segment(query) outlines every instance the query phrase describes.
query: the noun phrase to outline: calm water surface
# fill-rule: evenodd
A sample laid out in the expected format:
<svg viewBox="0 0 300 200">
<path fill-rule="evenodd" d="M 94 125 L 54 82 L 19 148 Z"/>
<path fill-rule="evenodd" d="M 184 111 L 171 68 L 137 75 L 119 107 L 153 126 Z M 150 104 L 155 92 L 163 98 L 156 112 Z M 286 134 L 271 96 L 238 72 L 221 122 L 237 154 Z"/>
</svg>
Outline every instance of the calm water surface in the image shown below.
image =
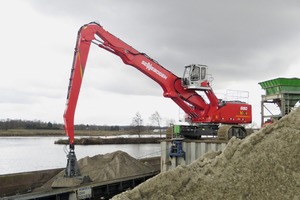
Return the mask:
<svg viewBox="0 0 300 200">
<path fill-rule="evenodd" d="M 66 158 L 67 160 L 65 151 L 68 146 L 54 144 L 54 141 L 61 139 L 68 139 L 65 137 L 0 137 L 0 174 L 6 174 L 22 172 L 66 167 Z M 158 156 L 160 155 L 160 144 L 128 144 L 124 145 L 75 145 L 75 152 L 78 160 L 89 155 L 91 157 L 98 154 L 110 153 L 119 150 L 126 152 L 134 158 L 140 158 Z"/>
</svg>

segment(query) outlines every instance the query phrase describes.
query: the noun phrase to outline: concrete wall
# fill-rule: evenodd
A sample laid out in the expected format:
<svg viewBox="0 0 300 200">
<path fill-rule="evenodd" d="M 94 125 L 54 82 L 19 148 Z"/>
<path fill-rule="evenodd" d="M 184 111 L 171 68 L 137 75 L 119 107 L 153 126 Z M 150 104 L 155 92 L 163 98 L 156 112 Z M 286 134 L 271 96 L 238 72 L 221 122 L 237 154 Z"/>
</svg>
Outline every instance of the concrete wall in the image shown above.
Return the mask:
<svg viewBox="0 0 300 200">
<path fill-rule="evenodd" d="M 222 151 L 225 147 L 227 143 L 226 141 L 212 140 L 183 140 L 182 143 L 183 147 L 182 148 L 185 152 L 185 158 L 181 157 L 170 157 L 170 149 L 172 144 L 172 140 L 166 140 L 161 142 L 161 172 L 166 171 L 173 169 L 179 165 L 187 165 L 191 163 L 195 160 L 201 157 L 202 155 L 211 150 L 216 151 Z"/>
</svg>

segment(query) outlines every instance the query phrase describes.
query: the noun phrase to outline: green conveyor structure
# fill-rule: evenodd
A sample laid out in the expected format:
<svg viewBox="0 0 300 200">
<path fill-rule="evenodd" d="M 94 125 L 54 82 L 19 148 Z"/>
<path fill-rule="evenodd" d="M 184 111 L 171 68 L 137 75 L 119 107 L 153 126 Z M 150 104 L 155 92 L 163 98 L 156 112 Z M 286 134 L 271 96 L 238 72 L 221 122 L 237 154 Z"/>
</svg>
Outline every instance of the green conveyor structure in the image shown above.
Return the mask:
<svg viewBox="0 0 300 200">
<path fill-rule="evenodd" d="M 261 85 L 262 89 L 265 89 L 266 91 L 266 95 L 280 94 L 283 93 L 294 93 L 292 92 L 300 93 L 300 79 L 298 78 L 276 78 L 278 79 L 274 79 L 258 83 Z"/>
<path fill-rule="evenodd" d="M 265 95 L 262 95 L 262 122 L 265 116 L 263 111 L 264 103 L 273 103 L 277 104 L 281 111 L 281 116 L 282 116 L 289 113 L 295 106 L 300 100 L 300 79 L 298 78 L 277 78 L 275 79 L 269 80 L 261 82 L 259 82 L 261 88 L 265 90 Z"/>
</svg>

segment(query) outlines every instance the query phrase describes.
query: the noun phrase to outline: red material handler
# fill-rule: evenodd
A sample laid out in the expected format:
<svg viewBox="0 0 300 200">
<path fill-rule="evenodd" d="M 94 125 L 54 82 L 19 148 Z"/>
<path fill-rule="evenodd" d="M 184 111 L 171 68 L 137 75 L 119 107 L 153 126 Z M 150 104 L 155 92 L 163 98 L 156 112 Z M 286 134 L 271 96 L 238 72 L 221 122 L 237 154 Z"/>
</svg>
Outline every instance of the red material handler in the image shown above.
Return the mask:
<svg viewBox="0 0 300 200">
<path fill-rule="evenodd" d="M 209 81 L 204 81 L 199 85 L 202 87 L 196 89 L 184 87 L 182 83 L 183 79 L 178 77 L 168 70 L 166 69 L 144 53 L 141 53 L 118 38 L 108 32 L 100 25 L 94 22 L 92 22 L 81 27 L 78 33 L 69 85 L 67 97 L 66 107 L 64 115 L 65 130 L 67 135 L 68 135 L 70 144 L 74 144 L 74 118 L 76 106 L 85 69 L 91 43 L 95 44 L 100 47 L 120 57 L 125 64 L 130 65 L 136 68 L 159 84 L 163 90 L 163 96 L 172 99 L 189 117 L 191 122 L 196 123 L 207 123 L 242 124 L 251 123 L 252 120 L 251 105 L 239 102 L 228 102 L 222 101 L 217 98 L 209 84 Z M 200 91 L 205 94 L 209 101 L 207 103 L 196 91 Z"/>
</svg>

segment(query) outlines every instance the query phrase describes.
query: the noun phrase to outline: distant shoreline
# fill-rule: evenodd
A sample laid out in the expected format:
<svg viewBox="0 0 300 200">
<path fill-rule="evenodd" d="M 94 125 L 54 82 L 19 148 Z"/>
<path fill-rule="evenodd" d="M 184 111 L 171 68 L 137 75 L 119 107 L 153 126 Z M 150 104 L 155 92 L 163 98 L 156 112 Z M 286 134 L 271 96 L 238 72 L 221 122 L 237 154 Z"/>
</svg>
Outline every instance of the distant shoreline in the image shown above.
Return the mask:
<svg viewBox="0 0 300 200">
<path fill-rule="evenodd" d="M 159 143 L 163 140 L 167 138 L 163 137 L 153 137 L 143 138 L 145 137 L 137 138 L 125 138 L 121 137 L 113 138 L 101 138 L 97 137 L 99 138 L 85 138 L 75 139 L 74 144 L 77 145 L 90 145 L 109 144 L 155 144 Z M 63 145 L 69 144 L 68 140 L 64 139 L 60 139 L 56 141 L 55 140 L 55 144 L 65 144 Z"/>
<path fill-rule="evenodd" d="M 75 144 L 83 145 L 104 144 L 149 144 L 160 143 L 161 140 L 166 139 L 163 137 L 158 137 L 161 135 L 151 132 L 144 132 L 141 136 L 146 134 L 157 135 L 156 137 L 138 137 L 138 135 L 131 132 L 133 131 L 91 131 L 85 130 L 87 131 L 75 131 Z M 40 129 L 42 130 L 36 129 L 12 129 L 8 130 L 0 130 L 0 137 L 35 137 L 66 137 L 55 141 L 55 144 L 69 144 L 68 140 L 64 130 L 50 130 Z M 137 136 L 133 138 L 122 137 L 122 135 L 132 135 Z M 107 136 L 121 136 L 114 138 L 105 138 Z M 88 138 L 76 138 L 76 136 L 85 136 Z M 104 138 L 99 138 L 103 136 Z"/>
<path fill-rule="evenodd" d="M 48 130 L 40 129 L 42 130 L 34 129 L 9 129 L 7 130 L 0 130 L 0 137 L 8 137 L 25 136 L 66 136 L 64 130 Z"/>
<path fill-rule="evenodd" d="M 66 134 L 64 130 L 39 129 L 10 129 L 6 130 L 0 130 L 0 137 L 19 137 L 17 136 L 23 137 L 27 137 L 25 136 L 32 137 L 37 136 L 41 137 L 62 136 L 66 136 Z M 109 136 L 130 135 L 138 135 L 136 134 L 135 134 L 131 131 L 103 131 L 79 130 L 75 130 L 75 136 Z M 143 135 L 148 134 L 160 136 L 159 135 L 159 134 L 151 132 L 144 132 L 140 134 Z"/>
</svg>

